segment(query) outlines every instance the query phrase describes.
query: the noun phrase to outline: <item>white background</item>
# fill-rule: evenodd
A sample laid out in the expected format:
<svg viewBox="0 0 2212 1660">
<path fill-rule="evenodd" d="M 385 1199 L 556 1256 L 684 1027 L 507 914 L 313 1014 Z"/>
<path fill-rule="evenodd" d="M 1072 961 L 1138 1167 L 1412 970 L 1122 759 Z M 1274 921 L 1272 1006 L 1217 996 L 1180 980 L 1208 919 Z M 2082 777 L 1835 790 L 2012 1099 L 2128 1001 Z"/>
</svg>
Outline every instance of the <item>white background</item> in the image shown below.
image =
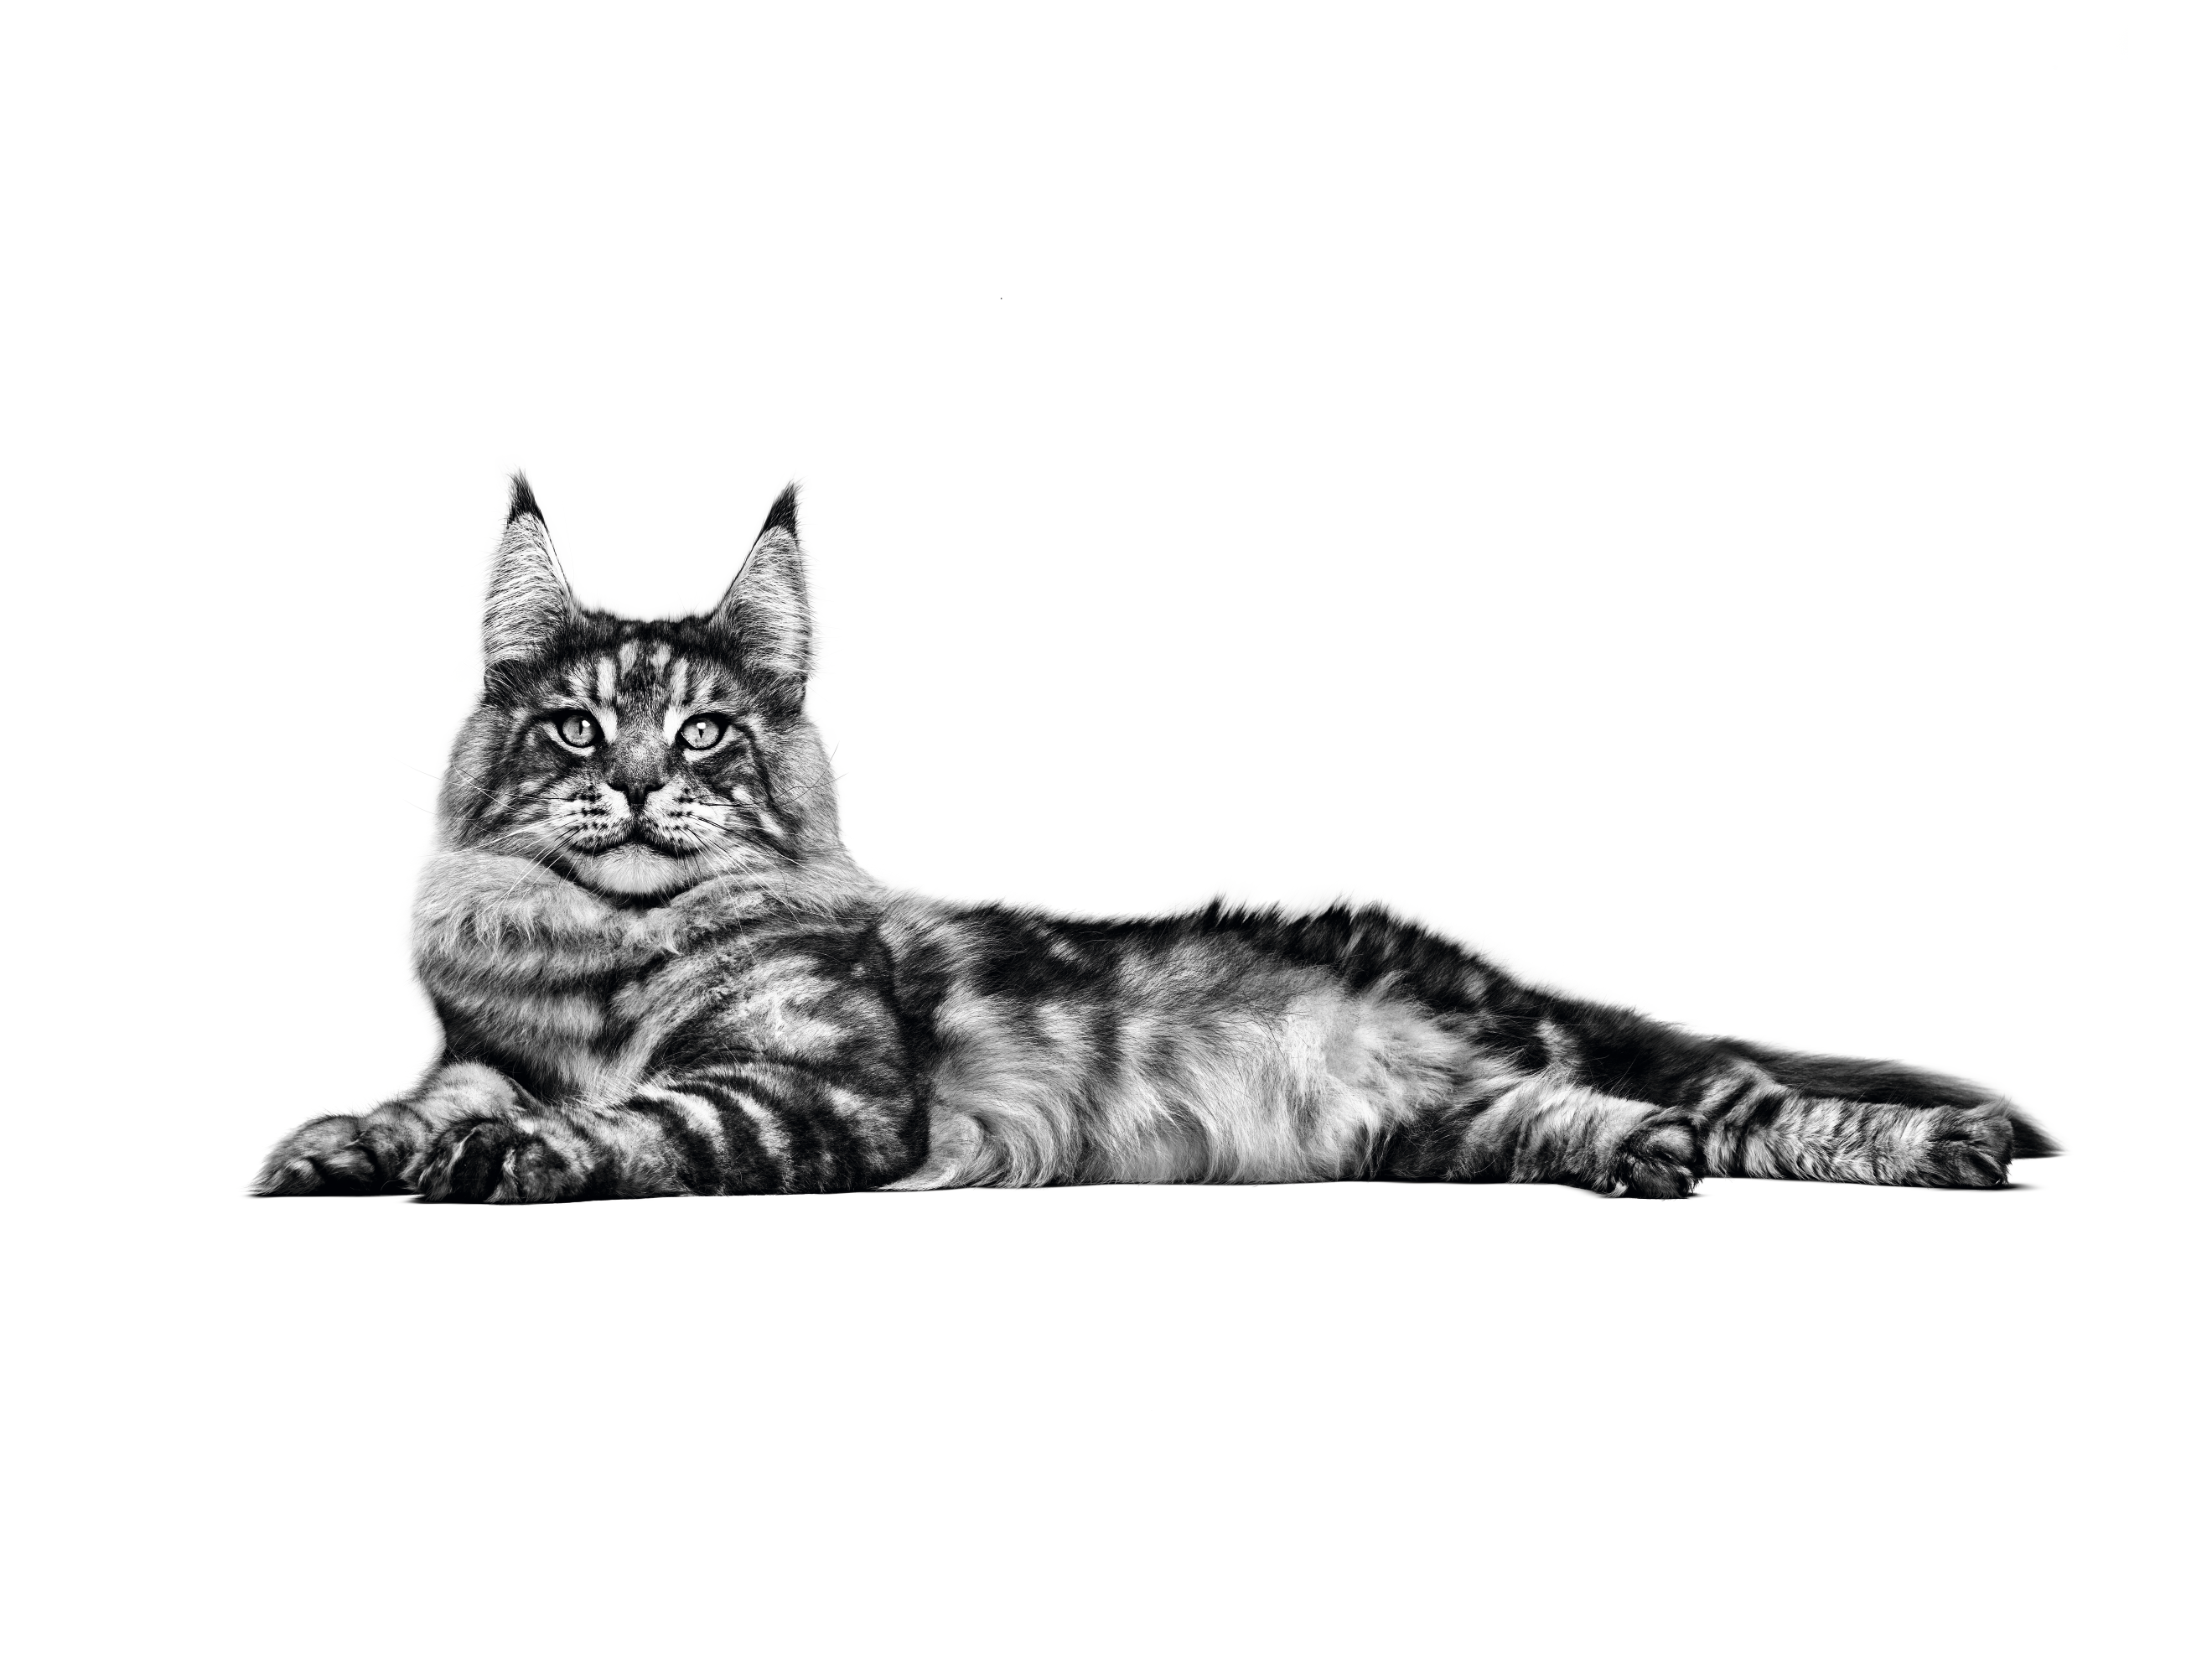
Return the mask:
<svg viewBox="0 0 2212 1660">
<path fill-rule="evenodd" d="M 0 42 L 0 421 L 10 631 L 10 1038 L 5 1610 L 17 1653 L 2179 1654 L 2186 1579 L 2201 1573 L 2207 307 L 2207 38 L 2191 6 L 1828 6 L 468 9 L 22 8 Z M 476 1210 L 242 1196 L 277 1133 L 404 1085 L 434 1041 L 409 975 L 405 915 L 446 743 L 473 695 L 478 588 L 514 466 L 527 466 L 584 599 L 643 613 L 705 607 L 785 480 L 801 478 L 823 653 L 812 705 L 836 753 L 850 846 L 890 882 L 1085 912 L 1159 911 L 1207 897 L 1386 899 L 1534 977 L 1711 1031 L 1934 1064 L 2013 1091 L 2069 1148 L 1993 1195 L 1717 1182 L 1674 1206 L 1495 1187 L 1079 1190 Z"/>
</svg>

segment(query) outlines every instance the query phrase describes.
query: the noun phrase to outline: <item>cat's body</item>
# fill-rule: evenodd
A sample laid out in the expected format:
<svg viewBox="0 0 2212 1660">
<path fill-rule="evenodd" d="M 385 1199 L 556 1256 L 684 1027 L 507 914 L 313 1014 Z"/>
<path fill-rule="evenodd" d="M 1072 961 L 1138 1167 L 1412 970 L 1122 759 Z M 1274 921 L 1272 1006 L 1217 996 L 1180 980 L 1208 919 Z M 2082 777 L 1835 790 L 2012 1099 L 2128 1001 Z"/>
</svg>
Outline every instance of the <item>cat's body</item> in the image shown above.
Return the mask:
<svg viewBox="0 0 2212 1660">
<path fill-rule="evenodd" d="M 276 1147 L 258 1182 L 268 1194 L 410 1189 L 432 1198 L 503 1201 L 1106 1182 L 1267 1182 L 1370 1178 L 1562 1182 L 1611 1193 L 1679 1196 L 1707 1173 L 1961 1186 L 2001 1186 L 2009 1158 L 2056 1151 L 2025 1116 L 1985 1090 L 1896 1064 L 1796 1055 L 1676 1029 L 1522 985 L 1468 951 L 1374 908 L 1297 917 L 1215 909 L 1162 921 L 1080 922 L 1000 907 L 953 907 L 881 888 L 844 854 L 821 743 L 801 710 L 811 641 L 792 497 L 780 499 L 740 576 L 714 614 L 671 623 L 631 623 L 577 610 L 555 562 L 534 502 L 520 479 L 487 611 L 487 693 L 458 742 L 416 915 L 416 965 L 445 1027 L 445 1054 L 415 1090 L 367 1115 L 313 1120 Z"/>
</svg>

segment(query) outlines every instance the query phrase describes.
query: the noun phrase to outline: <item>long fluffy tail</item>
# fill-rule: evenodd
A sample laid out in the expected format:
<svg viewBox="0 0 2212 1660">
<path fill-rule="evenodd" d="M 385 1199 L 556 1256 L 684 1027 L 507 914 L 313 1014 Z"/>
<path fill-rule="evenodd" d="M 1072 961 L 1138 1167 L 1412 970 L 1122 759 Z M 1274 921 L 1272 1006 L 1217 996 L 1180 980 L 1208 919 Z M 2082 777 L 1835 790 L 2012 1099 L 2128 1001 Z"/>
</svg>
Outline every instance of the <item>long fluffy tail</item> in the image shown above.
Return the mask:
<svg viewBox="0 0 2212 1660">
<path fill-rule="evenodd" d="M 2063 1150 L 2049 1133 L 2021 1110 L 2007 1104 L 2014 1135 L 2013 1157 L 2017 1159 L 2058 1157 Z"/>
</svg>

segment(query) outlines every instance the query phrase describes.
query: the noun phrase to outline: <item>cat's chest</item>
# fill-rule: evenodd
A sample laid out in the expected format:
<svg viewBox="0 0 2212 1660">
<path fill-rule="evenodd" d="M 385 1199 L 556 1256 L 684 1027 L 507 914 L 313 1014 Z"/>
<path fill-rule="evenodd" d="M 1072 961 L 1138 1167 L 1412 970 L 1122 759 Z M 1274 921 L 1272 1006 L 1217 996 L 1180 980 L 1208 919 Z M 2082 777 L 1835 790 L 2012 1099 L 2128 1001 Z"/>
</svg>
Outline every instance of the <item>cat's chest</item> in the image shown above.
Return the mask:
<svg viewBox="0 0 2212 1660">
<path fill-rule="evenodd" d="M 661 1071 L 720 1059 L 812 1065 L 842 1052 L 854 1031 L 869 1032 L 888 1020 L 887 969 L 869 947 L 866 919 L 747 917 L 744 925 L 698 930 L 646 961 L 614 970 L 605 952 L 464 958 L 424 953 L 419 964 L 445 1021 L 452 1057 L 490 1063 L 543 1098 L 603 1102 L 620 1098 Z"/>
<path fill-rule="evenodd" d="M 668 999 L 657 973 L 629 972 L 579 976 L 483 973 L 462 981 L 450 976 L 433 991 L 447 1033 L 448 1048 L 460 1057 L 492 1063 L 542 1097 L 569 1098 L 599 1096 L 623 1087 L 641 1036 L 648 1031 Z"/>
</svg>

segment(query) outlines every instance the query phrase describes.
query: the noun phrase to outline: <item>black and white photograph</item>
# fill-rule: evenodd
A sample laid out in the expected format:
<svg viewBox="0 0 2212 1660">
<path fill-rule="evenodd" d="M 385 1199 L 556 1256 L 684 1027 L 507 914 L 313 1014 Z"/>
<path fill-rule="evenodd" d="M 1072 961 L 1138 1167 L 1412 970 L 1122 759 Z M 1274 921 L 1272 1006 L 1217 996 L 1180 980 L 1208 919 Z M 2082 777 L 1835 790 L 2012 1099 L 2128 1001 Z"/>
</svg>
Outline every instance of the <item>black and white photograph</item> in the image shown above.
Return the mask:
<svg viewBox="0 0 2212 1660">
<path fill-rule="evenodd" d="M 0 1640 L 24 1656 L 266 1655 L 2168 1657 L 2202 1652 L 2208 1216 L 2194 1156 L 2205 1122 L 2212 680 L 2212 18 L 2181 5 L 1575 3 L 1460 7 L 75 9 L 0 21 L 0 517 L 22 631 L 15 903 Z"/>
</svg>

